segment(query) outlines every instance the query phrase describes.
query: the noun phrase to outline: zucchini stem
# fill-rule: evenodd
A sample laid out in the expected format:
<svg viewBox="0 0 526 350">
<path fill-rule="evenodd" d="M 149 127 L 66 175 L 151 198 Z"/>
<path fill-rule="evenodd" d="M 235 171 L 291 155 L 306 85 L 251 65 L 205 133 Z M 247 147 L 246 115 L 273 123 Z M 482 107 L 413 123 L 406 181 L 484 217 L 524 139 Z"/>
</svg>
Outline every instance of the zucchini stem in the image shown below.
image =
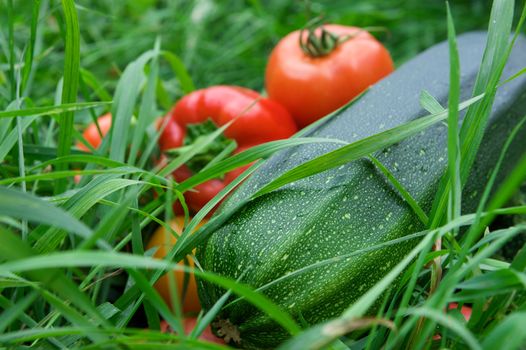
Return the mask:
<svg viewBox="0 0 526 350">
<path fill-rule="evenodd" d="M 220 319 L 212 324 L 212 325 L 215 330 L 217 335 L 225 340 L 227 344 L 233 341 L 237 344 L 240 344 L 241 340 L 240 333 L 238 327 L 232 323 L 231 323 L 229 319 Z"/>
</svg>

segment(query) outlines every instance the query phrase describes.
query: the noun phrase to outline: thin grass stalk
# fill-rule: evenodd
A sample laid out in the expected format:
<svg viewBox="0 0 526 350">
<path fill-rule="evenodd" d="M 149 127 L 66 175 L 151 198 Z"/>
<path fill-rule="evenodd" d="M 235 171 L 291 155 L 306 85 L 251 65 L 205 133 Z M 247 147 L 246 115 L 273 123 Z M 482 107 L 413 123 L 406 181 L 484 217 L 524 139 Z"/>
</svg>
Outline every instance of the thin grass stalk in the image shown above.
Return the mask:
<svg viewBox="0 0 526 350">
<path fill-rule="evenodd" d="M 62 0 L 62 6 L 66 28 L 65 43 L 64 75 L 63 80 L 62 99 L 62 103 L 74 103 L 77 98 L 77 93 L 79 81 L 80 57 L 80 32 L 76 8 L 73 0 Z M 73 128 L 73 112 L 66 112 L 60 115 L 59 126 L 59 138 L 57 154 L 59 157 L 69 155 L 71 147 Z M 67 179 L 62 179 L 56 182 L 55 195 L 64 192 L 67 186 Z M 63 170 L 68 169 L 63 165 L 58 165 L 57 170 Z"/>
</svg>

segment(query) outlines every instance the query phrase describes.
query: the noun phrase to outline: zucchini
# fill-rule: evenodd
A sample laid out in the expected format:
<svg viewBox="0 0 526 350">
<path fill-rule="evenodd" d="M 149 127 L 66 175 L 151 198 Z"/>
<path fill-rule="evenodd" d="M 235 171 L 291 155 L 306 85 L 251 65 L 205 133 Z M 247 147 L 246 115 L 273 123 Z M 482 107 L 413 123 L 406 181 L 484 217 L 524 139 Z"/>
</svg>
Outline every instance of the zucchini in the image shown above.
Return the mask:
<svg viewBox="0 0 526 350">
<path fill-rule="evenodd" d="M 198 248 L 197 257 L 204 269 L 236 279 L 244 272 L 242 281 L 256 288 L 308 265 L 425 229 L 417 216 L 381 172 L 366 158 L 293 183 L 249 202 L 231 216 Z M 427 50 L 374 86 L 357 101 L 311 133 L 312 136 L 335 138 L 353 142 L 427 114 L 419 104 L 419 94 L 426 89 L 444 106 L 448 96 L 449 60 L 447 43 L 441 43 Z M 297 318 L 315 324 L 337 316 L 390 270 L 417 243 L 413 240 L 363 254 L 288 279 L 265 290 L 267 296 Z M 374 155 L 390 170 L 426 212 L 430 210 L 439 181 L 447 166 L 447 131 L 446 124 L 441 123 Z M 490 172 L 508 135 L 526 111 L 526 77 L 522 76 L 499 89 L 480 149 L 479 154 L 464 190 L 463 212 L 469 212 L 475 208 Z M 215 326 L 221 334 L 227 333 L 244 348 L 273 348 L 288 337 L 287 333 L 267 316 L 243 300 L 224 307 Z M 336 148 L 334 144 L 310 144 L 283 151 L 273 156 L 238 189 L 223 205 L 220 211 L 225 212 L 285 171 Z M 474 32 L 457 37 L 461 62 L 462 88 L 461 100 L 468 100 L 475 81 L 486 40 L 486 33 Z M 508 77 L 520 70 L 526 61 L 526 39 L 519 37 L 502 77 Z M 526 148 L 526 128 L 522 127 L 511 148 L 500 174 L 506 174 Z M 219 287 L 199 280 L 199 293 L 203 308 L 210 309 L 225 291 Z"/>
</svg>

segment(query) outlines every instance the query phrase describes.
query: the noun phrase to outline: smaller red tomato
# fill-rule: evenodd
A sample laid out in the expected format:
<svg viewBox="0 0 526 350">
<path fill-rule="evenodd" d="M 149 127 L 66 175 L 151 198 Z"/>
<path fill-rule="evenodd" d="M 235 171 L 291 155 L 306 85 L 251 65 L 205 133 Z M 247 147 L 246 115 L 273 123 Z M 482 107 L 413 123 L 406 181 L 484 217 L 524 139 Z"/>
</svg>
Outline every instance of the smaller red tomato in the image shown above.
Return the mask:
<svg viewBox="0 0 526 350">
<path fill-rule="evenodd" d="M 214 335 L 211 330 L 210 326 L 207 326 L 203 332 L 199 337 L 200 339 L 219 344 L 225 344 L 224 340 Z M 195 327 L 197 322 L 197 318 L 193 317 L 188 317 L 183 319 L 183 323 L 184 331 L 187 335 L 190 334 Z M 161 332 L 173 332 L 167 322 L 163 320 L 161 323 Z"/>
<path fill-rule="evenodd" d="M 393 71 L 394 67 L 389 53 L 382 44 L 366 31 L 361 28 L 330 24 L 306 31 L 294 31 L 282 39 L 272 51 L 266 68 L 265 85 L 269 98 L 282 104 L 290 113 L 298 126 L 303 127 L 326 115 L 347 103 L 367 88 Z"/>
<path fill-rule="evenodd" d="M 466 321 L 469 321 L 471 317 L 472 311 L 471 307 L 464 305 L 463 305 L 460 310 L 461 313 Z M 448 305 L 448 310 L 458 309 L 458 304 L 454 302 L 453 302 Z"/>
<path fill-rule="evenodd" d="M 84 138 L 93 148 L 97 149 L 100 145 L 102 141 L 101 133 L 103 138 L 109 131 L 111 127 L 112 123 L 112 117 L 111 113 L 106 113 L 98 118 L 97 121 L 100 128 L 101 134 L 100 134 L 95 123 L 90 123 L 83 133 Z M 77 148 L 83 151 L 90 152 L 89 148 L 79 141 L 77 144 Z"/>
<path fill-rule="evenodd" d="M 467 323 L 469 321 L 471 317 L 472 311 L 471 307 L 464 305 L 463 304 L 460 311 L 464 318 Z M 449 303 L 447 309 L 449 310 L 458 309 L 458 303 L 452 302 L 453 303 Z M 440 334 L 436 334 L 433 336 L 433 340 L 438 340 L 442 339 Z"/>
</svg>

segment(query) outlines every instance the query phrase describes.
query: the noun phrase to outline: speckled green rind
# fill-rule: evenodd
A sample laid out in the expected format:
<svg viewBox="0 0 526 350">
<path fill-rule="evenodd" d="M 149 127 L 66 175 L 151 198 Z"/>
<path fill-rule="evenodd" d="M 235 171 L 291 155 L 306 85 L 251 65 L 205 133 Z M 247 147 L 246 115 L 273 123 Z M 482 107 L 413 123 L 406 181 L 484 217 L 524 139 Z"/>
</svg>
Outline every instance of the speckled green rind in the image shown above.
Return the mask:
<svg viewBox="0 0 526 350">
<path fill-rule="evenodd" d="M 204 269 L 236 279 L 241 273 L 246 272 L 243 282 L 258 287 L 310 264 L 403 236 L 424 229 L 417 217 L 384 177 L 369 161 L 360 160 L 291 184 L 251 202 L 239 210 L 213 234 L 205 244 L 198 248 L 197 256 Z M 373 87 L 369 92 L 349 108 L 315 131 L 313 135 L 355 141 L 426 114 L 418 104 L 419 93 L 425 88 L 442 103 L 448 98 L 448 44 L 438 44 L 400 68 L 389 77 Z M 329 265 L 282 282 L 265 291 L 267 296 L 295 316 L 301 315 L 310 325 L 338 315 L 398 263 L 414 245 L 413 241 L 368 253 Z M 377 158 L 388 167 L 425 210 L 429 211 L 439 180 L 447 165 L 447 132 L 445 124 L 440 124 L 377 154 Z M 488 176 L 510 131 L 526 110 L 526 78 L 520 78 L 504 87 L 499 91 L 478 158 L 464 192 L 464 212 L 475 206 Z M 242 347 L 258 349 L 273 348 L 288 337 L 287 333 L 266 316 L 246 302 L 239 302 L 221 311 L 220 317 L 238 325 Z M 236 191 L 220 209 L 226 211 L 284 171 L 333 149 L 335 145 L 318 144 L 297 147 L 274 156 Z M 485 42 L 485 33 L 470 33 L 458 37 L 462 77 L 462 100 L 469 98 L 481 58 Z M 504 73 L 505 78 L 520 70 L 526 61 L 526 39 L 520 37 Z M 223 289 L 198 280 L 200 298 L 205 309 L 210 308 L 224 293 Z M 517 136 L 501 175 L 507 172 L 516 158 L 526 150 L 526 127 Z"/>
</svg>

